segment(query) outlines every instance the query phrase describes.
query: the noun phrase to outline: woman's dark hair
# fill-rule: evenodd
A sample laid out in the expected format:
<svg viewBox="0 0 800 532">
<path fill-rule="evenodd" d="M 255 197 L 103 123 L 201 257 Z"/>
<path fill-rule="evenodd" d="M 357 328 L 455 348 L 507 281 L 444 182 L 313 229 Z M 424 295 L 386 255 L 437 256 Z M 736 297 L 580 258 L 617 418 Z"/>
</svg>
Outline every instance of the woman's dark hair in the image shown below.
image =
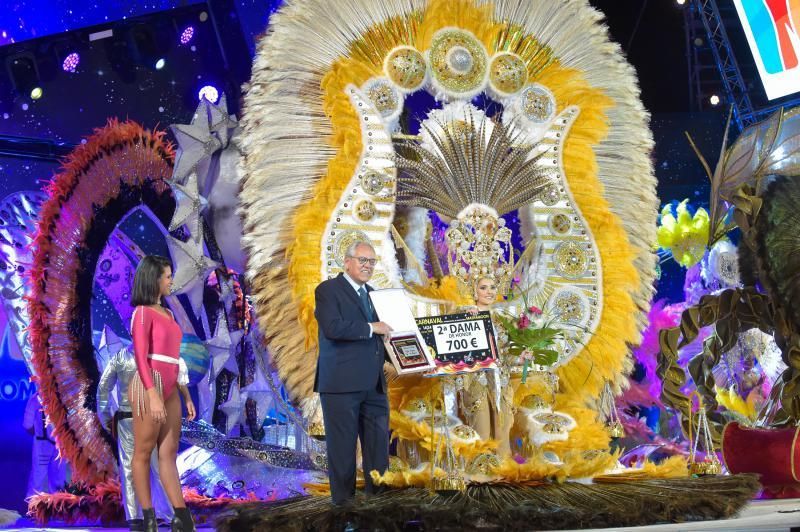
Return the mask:
<svg viewBox="0 0 800 532">
<path fill-rule="evenodd" d="M 137 267 L 135 274 L 133 286 L 133 295 L 131 303 L 134 307 L 142 305 L 151 305 L 158 304 L 160 299 L 159 286 L 159 280 L 166 267 L 172 267 L 171 262 L 165 257 L 154 255 L 148 255 L 143 258 Z"/>
</svg>

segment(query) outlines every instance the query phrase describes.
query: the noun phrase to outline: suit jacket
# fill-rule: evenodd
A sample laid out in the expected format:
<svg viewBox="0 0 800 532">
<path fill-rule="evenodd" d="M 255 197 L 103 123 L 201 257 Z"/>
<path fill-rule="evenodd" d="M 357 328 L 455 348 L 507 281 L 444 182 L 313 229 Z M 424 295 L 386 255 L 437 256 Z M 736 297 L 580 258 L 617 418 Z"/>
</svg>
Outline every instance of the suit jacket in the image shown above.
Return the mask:
<svg viewBox="0 0 800 532">
<path fill-rule="evenodd" d="M 358 295 L 346 278 L 340 273 L 337 277 L 324 281 L 316 288 L 315 295 L 316 304 L 315 314 L 319 327 L 318 343 L 319 351 L 314 390 L 323 393 L 340 393 L 371 390 L 380 384 L 380 390 L 385 393 L 386 386 L 383 368 L 385 350 L 381 336 L 374 333 L 370 338 L 369 316 L 365 313 Z M 374 289 L 366 285 L 366 290 L 370 292 Z"/>
</svg>

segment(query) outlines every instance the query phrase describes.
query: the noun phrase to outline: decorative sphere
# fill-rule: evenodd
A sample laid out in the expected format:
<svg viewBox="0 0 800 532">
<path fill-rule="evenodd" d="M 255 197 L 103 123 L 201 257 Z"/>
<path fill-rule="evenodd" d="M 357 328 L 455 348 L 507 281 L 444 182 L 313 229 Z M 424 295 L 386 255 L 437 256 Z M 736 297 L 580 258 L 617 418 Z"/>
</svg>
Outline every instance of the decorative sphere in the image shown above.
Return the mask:
<svg viewBox="0 0 800 532">
<path fill-rule="evenodd" d="M 466 48 L 460 47 L 455 47 L 449 52 L 448 64 L 452 70 L 458 73 L 466 73 L 471 70 L 474 62 L 472 55 Z"/>
<path fill-rule="evenodd" d="M 180 355 L 187 366 L 189 378 L 189 385 L 196 385 L 204 377 L 210 366 L 210 357 L 208 351 L 203 343 L 197 336 L 184 333 L 180 348 Z"/>
</svg>

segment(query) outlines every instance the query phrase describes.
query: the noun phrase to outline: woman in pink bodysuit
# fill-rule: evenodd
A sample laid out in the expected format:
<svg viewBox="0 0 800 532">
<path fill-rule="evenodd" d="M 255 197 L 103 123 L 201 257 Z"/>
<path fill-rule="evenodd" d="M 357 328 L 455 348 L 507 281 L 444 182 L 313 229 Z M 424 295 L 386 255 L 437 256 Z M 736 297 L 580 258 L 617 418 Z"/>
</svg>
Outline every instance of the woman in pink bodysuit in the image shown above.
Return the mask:
<svg viewBox="0 0 800 532">
<path fill-rule="evenodd" d="M 176 461 L 181 428 L 181 403 L 177 389 L 183 393 L 189 420 L 195 417 L 194 405 L 185 386 L 178 386 L 179 358 L 182 331 L 169 310 L 160 304 L 162 297 L 170 294 L 172 278 L 171 264 L 166 258 L 146 255 L 140 263 L 135 273 L 132 304 L 136 307 L 132 319 L 132 335 L 137 372 L 129 386 L 129 398 L 133 413 L 134 450 L 132 461 L 132 473 L 135 492 L 143 511 L 145 531 L 157 532 L 157 523 L 150 492 L 150 457 L 154 448 L 158 446 L 159 471 L 164 490 L 175 510 L 172 525 L 172 531 L 194 531 L 195 527 L 182 495 Z"/>
</svg>

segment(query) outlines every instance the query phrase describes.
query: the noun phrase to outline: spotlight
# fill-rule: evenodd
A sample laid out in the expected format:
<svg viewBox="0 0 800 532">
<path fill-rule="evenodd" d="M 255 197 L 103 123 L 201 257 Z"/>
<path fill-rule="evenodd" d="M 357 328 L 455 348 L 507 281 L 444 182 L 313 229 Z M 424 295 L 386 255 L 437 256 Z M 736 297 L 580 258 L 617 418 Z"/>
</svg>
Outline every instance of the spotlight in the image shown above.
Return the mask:
<svg viewBox="0 0 800 532">
<path fill-rule="evenodd" d="M 32 100 L 36 100 L 40 99 L 43 94 L 43 92 L 42 88 L 37 86 L 32 89 L 30 93 L 30 96 Z"/>
<path fill-rule="evenodd" d="M 686 0 L 676 0 L 678 5 L 682 5 L 681 6 L 685 4 Z"/>
<path fill-rule="evenodd" d="M 131 28 L 128 34 L 128 40 L 131 56 L 136 63 L 143 66 L 158 69 L 163 68 L 165 63 L 168 50 L 171 44 L 165 32 L 144 24 L 140 24 Z"/>
<path fill-rule="evenodd" d="M 62 68 L 64 71 L 73 73 L 76 72 L 77 67 L 80 62 L 80 54 L 74 52 L 67 55 L 62 64 Z"/>
<path fill-rule="evenodd" d="M 40 79 L 38 69 L 35 58 L 30 52 L 24 52 L 26 53 L 6 58 L 6 67 L 15 89 L 17 93 L 25 95 L 29 94 L 32 89 L 38 85 Z"/>
<path fill-rule="evenodd" d="M 216 103 L 219 97 L 218 89 L 211 85 L 207 85 L 202 87 L 198 93 L 198 99 L 201 100 L 204 98 L 211 103 Z"/>
<path fill-rule="evenodd" d="M 136 65 L 131 55 L 131 49 L 126 41 L 116 38 L 108 38 L 103 40 L 103 46 L 106 52 L 111 71 L 117 75 L 119 80 L 125 83 L 135 83 L 137 76 L 137 70 Z M 97 76 L 104 76 L 107 72 L 102 69 L 98 69 Z M 152 62 L 147 66 L 153 66 Z"/>
<path fill-rule="evenodd" d="M 183 45 L 188 44 L 192 39 L 194 35 L 194 30 L 193 26 L 187 26 L 183 31 L 180 37 L 180 44 Z"/>
<path fill-rule="evenodd" d="M 715 106 L 719 104 L 720 103 L 720 99 L 718 95 L 714 94 L 709 98 L 710 105 Z"/>
</svg>

